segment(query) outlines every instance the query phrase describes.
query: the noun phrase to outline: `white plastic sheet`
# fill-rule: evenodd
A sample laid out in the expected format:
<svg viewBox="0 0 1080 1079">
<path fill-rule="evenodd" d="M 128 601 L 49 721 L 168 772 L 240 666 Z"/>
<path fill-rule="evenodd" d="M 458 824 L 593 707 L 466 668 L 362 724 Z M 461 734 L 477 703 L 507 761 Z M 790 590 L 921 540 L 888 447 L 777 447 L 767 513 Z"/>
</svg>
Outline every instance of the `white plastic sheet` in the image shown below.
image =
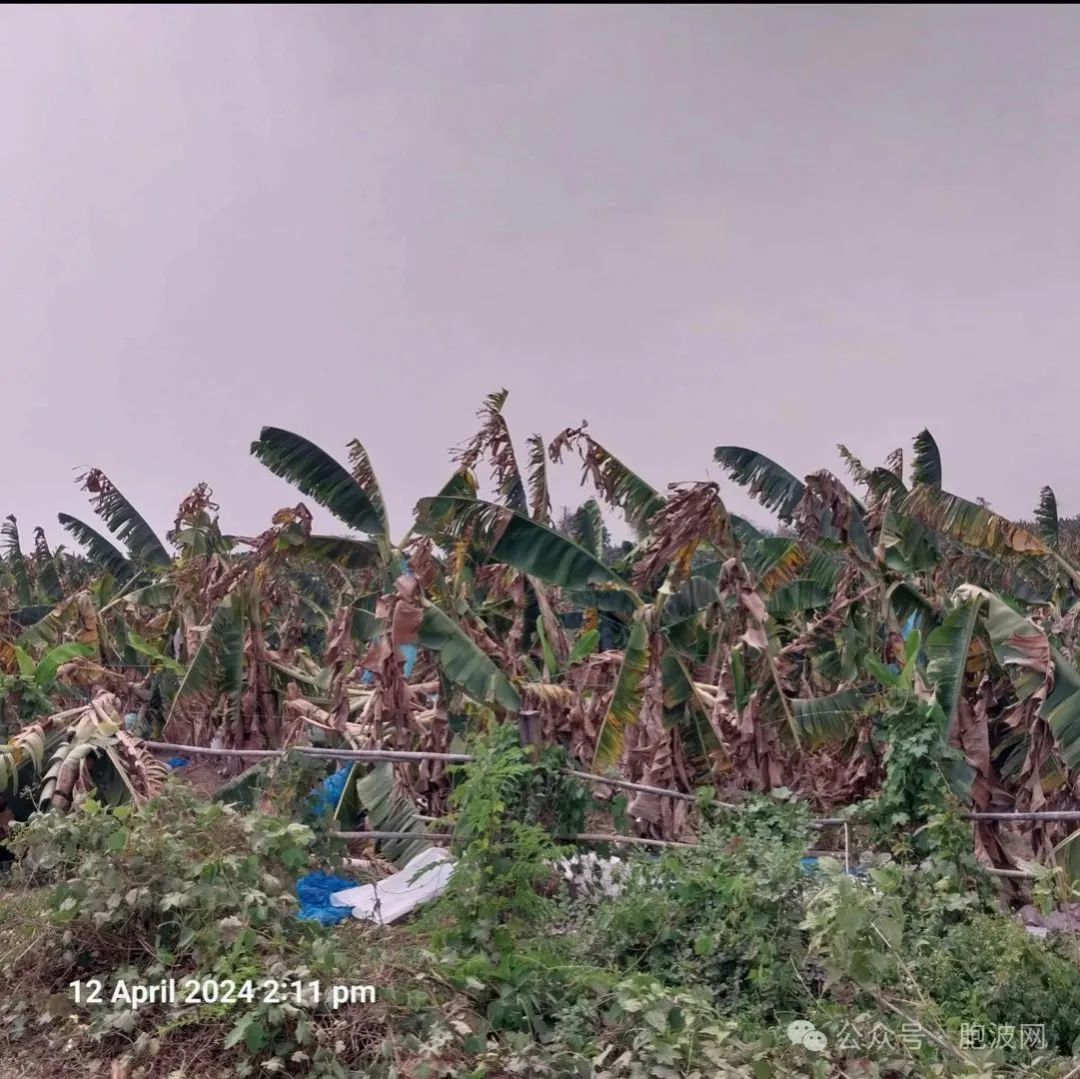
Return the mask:
<svg viewBox="0 0 1080 1079">
<path fill-rule="evenodd" d="M 374 884 L 362 885 L 331 894 L 330 903 L 337 907 L 352 907 L 353 917 L 388 925 L 400 919 L 417 907 L 442 893 L 446 888 L 452 875 L 455 863 L 449 851 L 440 847 L 431 847 L 416 855 L 401 871 Z"/>
</svg>

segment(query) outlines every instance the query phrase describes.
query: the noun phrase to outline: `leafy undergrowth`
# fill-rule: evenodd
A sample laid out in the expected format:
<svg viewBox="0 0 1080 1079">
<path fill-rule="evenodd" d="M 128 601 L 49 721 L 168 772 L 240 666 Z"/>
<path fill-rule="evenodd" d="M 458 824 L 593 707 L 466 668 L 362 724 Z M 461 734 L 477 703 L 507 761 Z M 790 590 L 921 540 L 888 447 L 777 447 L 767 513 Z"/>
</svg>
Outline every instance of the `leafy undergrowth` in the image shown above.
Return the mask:
<svg viewBox="0 0 1080 1079">
<path fill-rule="evenodd" d="M 809 873 L 802 860 L 813 835 L 805 808 L 789 799 L 750 799 L 737 816 L 705 808 L 699 847 L 622 858 L 617 896 L 578 883 L 571 894 L 551 864 L 565 853 L 539 823 L 534 769 L 506 734 L 495 734 L 482 747 L 453 796 L 459 834 L 467 837 L 450 890 L 412 923 L 385 930 L 352 921 L 329 930 L 295 919 L 295 876 L 311 868 L 318 845 L 310 827 L 270 815 L 206 803 L 177 782 L 144 808 L 106 810 L 90 799 L 68 814 L 37 815 L 11 841 L 19 861 L 0 903 L 0 1043 L 21 1076 L 199 1077 L 273 1075 L 422 1079 L 533 1076 L 645 1079 L 995 1075 L 1065 1076 L 1080 1032 L 1080 962 L 1070 938 L 1033 939 L 1005 914 L 963 849 L 962 827 L 943 814 L 926 831 L 928 851 L 919 862 L 880 857 L 858 878 L 825 858 Z M 191 977 L 255 985 L 254 999 L 212 1003 L 150 1003 L 134 1009 L 114 989 Z M 325 999 L 331 985 L 375 987 L 375 1001 L 332 1008 Z M 323 1003 L 293 1000 L 293 985 L 321 985 Z M 287 986 L 276 1003 L 260 988 L 269 979 Z M 85 1000 L 92 978 L 103 983 L 100 1003 Z"/>
</svg>

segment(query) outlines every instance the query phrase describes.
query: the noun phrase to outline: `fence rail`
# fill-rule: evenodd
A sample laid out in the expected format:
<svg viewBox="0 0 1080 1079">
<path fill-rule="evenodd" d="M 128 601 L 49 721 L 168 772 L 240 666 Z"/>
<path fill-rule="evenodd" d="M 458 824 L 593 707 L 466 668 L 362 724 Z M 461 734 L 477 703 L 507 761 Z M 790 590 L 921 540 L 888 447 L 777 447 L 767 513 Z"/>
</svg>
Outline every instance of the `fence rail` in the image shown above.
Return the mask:
<svg viewBox="0 0 1080 1079">
<path fill-rule="evenodd" d="M 408 762 L 439 761 L 456 764 L 472 762 L 475 758 L 470 754 L 374 749 L 340 749 L 304 746 L 295 746 L 279 750 L 229 749 L 151 741 L 143 741 L 146 747 L 153 750 L 180 752 L 192 755 L 261 759 L 284 758 L 294 755 L 323 759 L 350 761 L 395 761 Z M 695 796 L 683 791 L 653 786 L 568 768 L 563 773 L 593 784 L 631 790 L 684 801 L 695 801 Z M 979 811 L 960 814 L 961 819 L 972 821 L 1080 821 L 1080 811 Z M 811 824 L 817 828 L 837 827 L 859 823 L 844 817 L 822 817 L 812 819 Z M 735 803 L 714 802 L 722 807 L 735 810 L 739 808 Z"/>
</svg>

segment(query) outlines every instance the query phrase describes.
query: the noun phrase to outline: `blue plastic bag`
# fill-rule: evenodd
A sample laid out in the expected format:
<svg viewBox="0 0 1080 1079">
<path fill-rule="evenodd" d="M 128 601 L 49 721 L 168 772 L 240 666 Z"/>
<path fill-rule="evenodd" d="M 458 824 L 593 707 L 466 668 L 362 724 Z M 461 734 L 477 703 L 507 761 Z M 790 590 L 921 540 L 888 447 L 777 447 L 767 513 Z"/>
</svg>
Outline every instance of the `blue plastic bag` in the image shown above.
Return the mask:
<svg viewBox="0 0 1080 1079">
<path fill-rule="evenodd" d="M 296 893 L 300 903 L 300 910 L 296 917 L 300 920 L 315 921 L 323 925 L 334 925 L 351 916 L 351 909 L 347 907 L 334 907 L 330 901 L 330 896 L 336 892 L 355 887 L 358 882 L 317 872 L 298 878 L 296 886 Z"/>
<path fill-rule="evenodd" d="M 404 659 L 403 675 L 406 679 L 410 676 L 418 655 L 418 650 L 415 644 L 401 645 L 399 651 Z M 372 683 L 374 677 L 370 671 L 365 671 L 361 677 L 361 684 L 368 685 Z M 411 577 L 414 575 L 406 555 L 404 561 L 404 575 Z"/>
<path fill-rule="evenodd" d="M 346 764 L 316 786 L 308 798 L 308 807 L 316 814 L 333 814 L 337 807 L 345 788 L 348 777 L 351 770 L 351 764 Z"/>
<path fill-rule="evenodd" d="M 418 656 L 418 650 L 416 645 L 412 644 L 406 644 L 399 647 L 399 651 L 404 660 L 403 669 L 403 676 L 407 679 L 411 674 Z M 372 683 L 373 679 L 373 675 L 371 671 L 365 671 L 360 679 L 361 684 L 368 685 Z"/>
<path fill-rule="evenodd" d="M 802 868 L 804 872 L 810 875 L 817 875 L 820 871 L 818 857 L 802 857 L 801 862 Z M 850 868 L 846 871 L 847 875 L 858 877 L 867 877 L 866 870 Z M 838 852 L 837 854 L 832 855 L 837 861 L 842 860 L 842 854 Z"/>
</svg>

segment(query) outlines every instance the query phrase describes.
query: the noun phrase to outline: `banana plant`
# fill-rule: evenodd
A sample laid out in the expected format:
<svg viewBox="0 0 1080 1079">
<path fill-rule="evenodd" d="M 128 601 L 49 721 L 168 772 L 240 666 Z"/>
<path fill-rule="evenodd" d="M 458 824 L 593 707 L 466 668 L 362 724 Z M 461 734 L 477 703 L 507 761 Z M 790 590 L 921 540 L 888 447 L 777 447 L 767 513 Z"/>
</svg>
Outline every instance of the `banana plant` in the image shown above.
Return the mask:
<svg viewBox="0 0 1080 1079">
<path fill-rule="evenodd" d="M 50 714 L 21 729 L 0 747 L 0 802 L 13 810 L 17 819 L 25 819 L 32 807 L 68 809 L 78 793 L 96 790 L 105 803 L 142 802 L 159 792 L 169 772 L 138 740 L 125 733 L 116 696 L 103 692 L 85 704 Z M 28 788 L 36 791 L 34 803 L 27 803 L 20 793 Z"/>
<path fill-rule="evenodd" d="M 92 507 L 105 522 L 114 538 L 126 547 L 126 552 L 81 520 L 63 513 L 58 515 L 59 522 L 84 548 L 88 557 L 119 582 L 124 583 L 167 569 L 171 561 L 170 553 L 149 524 L 122 493 L 100 469 L 93 468 L 79 478 L 83 489 L 90 494 Z"/>
<path fill-rule="evenodd" d="M 87 582 L 87 576 L 61 547 L 55 552 L 51 551 L 41 528 L 34 528 L 33 552 L 28 556 L 22 550 L 17 520 L 14 515 L 8 515 L 0 527 L 3 554 L 0 558 L 0 590 L 8 589 L 11 593 L 11 607 L 15 620 L 22 624 L 37 620 L 63 599 L 66 593 Z"/>
<path fill-rule="evenodd" d="M 644 671 L 652 665 L 654 688 L 660 690 L 660 671 L 667 678 L 666 695 L 676 709 L 693 699 L 703 714 L 704 706 L 676 648 L 668 648 L 661 616 L 670 598 L 676 594 L 677 578 L 667 578 L 660 588 L 650 587 L 642 590 L 587 549 L 549 527 L 509 507 L 474 498 L 469 500 L 440 496 L 420 501 L 422 515 L 443 522 L 448 544 L 467 534 L 478 557 L 508 566 L 551 587 L 573 593 L 587 590 L 591 595 L 621 598 L 629 611 L 628 642 L 605 712 L 600 720 L 593 762 L 595 768 L 606 768 L 622 756 L 627 732 L 643 709 L 646 689 Z M 689 537 L 679 562 L 687 564 L 702 537 Z M 552 654 L 545 658 L 545 667 L 559 669 L 559 661 Z M 718 521 L 724 518 L 722 506 L 715 502 L 712 508 Z M 705 736 L 705 741 L 714 747 L 716 741 Z"/>
</svg>

